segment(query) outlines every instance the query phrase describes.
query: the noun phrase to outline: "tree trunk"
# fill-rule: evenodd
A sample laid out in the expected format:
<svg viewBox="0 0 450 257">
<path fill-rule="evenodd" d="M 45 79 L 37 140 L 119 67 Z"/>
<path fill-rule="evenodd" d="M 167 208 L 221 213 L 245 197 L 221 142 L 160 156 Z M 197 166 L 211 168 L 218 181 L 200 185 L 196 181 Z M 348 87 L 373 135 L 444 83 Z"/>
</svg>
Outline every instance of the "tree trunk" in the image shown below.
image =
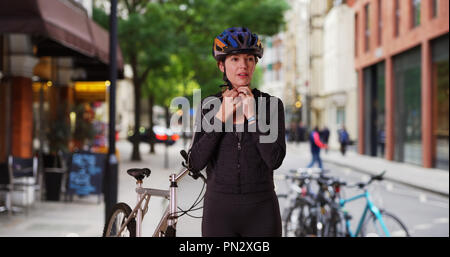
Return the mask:
<svg viewBox="0 0 450 257">
<path fill-rule="evenodd" d="M 170 115 L 169 108 L 170 107 L 164 106 L 166 122 L 166 128 L 170 128 Z M 167 169 L 169 168 L 169 165 L 168 146 L 169 145 L 165 144 L 165 153 L 164 164 L 164 168 Z M 167 140 L 169 140 L 168 138 Z"/>
<path fill-rule="evenodd" d="M 170 116 L 169 107 L 165 106 L 164 105 L 165 114 L 166 124 L 166 128 L 170 128 Z"/>
<path fill-rule="evenodd" d="M 153 154 L 155 153 L 155 146 L 153 129 L 154 124 L 153 117 L 154 96 L 153 94 L 152 94 L 151 93 L 148 99 L 149 107 L 149 125 L 150 135 L 151 135 L 149 140 L 150 148 L 150 153 Z"/>
<path fill-rule="evenodd" d="M 131 159 L 133 161 L 140 161 L 141 159 L 139 148 L 139 142 L 140 144 L 139 136 L 140 132 L 139 131 L 140 125 L 141 101 L 140 103 L 141 95 L 141 89 L 140 84 L 141 84 L 138 78 L 137 67 L 137 58 L 131 58 L 131 63 L 133 71 L 134 97 L 135 103 L 134 101 L 135 107 L 135 120 L 134 133 L 135 137 L 133 141 L 133 147 Z"/>
</svg>

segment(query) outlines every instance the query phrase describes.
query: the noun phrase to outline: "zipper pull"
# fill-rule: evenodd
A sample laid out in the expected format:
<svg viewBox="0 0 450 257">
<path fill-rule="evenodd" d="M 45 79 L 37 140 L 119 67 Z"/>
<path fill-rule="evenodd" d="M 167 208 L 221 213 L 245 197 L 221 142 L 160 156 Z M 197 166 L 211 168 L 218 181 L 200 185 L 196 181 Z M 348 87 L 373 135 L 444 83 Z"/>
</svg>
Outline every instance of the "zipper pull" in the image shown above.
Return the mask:
<svg viewBox="0 0 450 257">
<path fill-rule="evenodd" d="M 241 150 L 241 145 L 239 141 L 238 144 L 238 150 Z"/>
</svg>

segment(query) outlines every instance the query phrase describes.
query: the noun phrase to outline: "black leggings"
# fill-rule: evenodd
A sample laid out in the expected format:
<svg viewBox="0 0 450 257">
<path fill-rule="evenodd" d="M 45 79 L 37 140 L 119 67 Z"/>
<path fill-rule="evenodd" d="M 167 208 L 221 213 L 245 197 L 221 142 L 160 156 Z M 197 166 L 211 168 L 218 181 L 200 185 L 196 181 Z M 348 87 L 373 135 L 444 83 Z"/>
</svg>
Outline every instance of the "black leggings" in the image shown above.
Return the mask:
<svg viewBox="0 0 450 257">
<path fill-rule="evenodd" d="M 202 237 L 280 237 L 282 233 L 281 219 L 278 199 L 274 191 L 270 192 L 247 194 L 228 194 L 213 192 L 207 190 L 204 201 L 202 228 Z"/>
</svg>

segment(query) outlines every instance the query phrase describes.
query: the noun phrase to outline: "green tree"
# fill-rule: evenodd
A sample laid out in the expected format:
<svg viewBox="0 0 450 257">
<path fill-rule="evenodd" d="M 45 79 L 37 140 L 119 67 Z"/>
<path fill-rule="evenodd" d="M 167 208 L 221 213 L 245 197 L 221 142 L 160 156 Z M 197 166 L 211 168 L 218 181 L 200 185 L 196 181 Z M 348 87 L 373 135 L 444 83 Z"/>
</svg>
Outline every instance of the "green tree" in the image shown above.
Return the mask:
<svg viewBox="0 0 450 257">
<path fill-rule="evenodd" d="M 65 152 L 69 152 L 68 145 L 71 138 L 70 124 L 70 120 L 68 118 L 66 110 L 68 109 L 68 105 L 67 101 L 60 102 L 60 107 L 56 112 L 56 117 L 53 121 L 49 123 L 47 134 L 47 138 L 49 142 L 49 146 L 50 154 L 56 154 L 60 151 Z"/>
<path fill-rule="evenodd" d="M 135 121 L 134 134 L 138 135 L 141 124 L 140 120 L 141 108 L 142 86 L 146 81 L 151 70 L 168 64 L 169 57 L 175 46 L 175 34 L 173 20 L 166 14 L 170 6 L 152 2 L 145 0 L 119 0 L 118 11 L 120 15 L 118 23 L 118 31 L 119 43 L 126 62 L 130 64 L 133 72 L 133 77 L 135 108 Z M 139 141 L 133 142 L 132 160 L 140 160 Z M 94 19 L 106 27 L 105 20 L 106 14 L 101 15 L 101 11 L 97 10 L 94 13 Z"/>
<path fill-rule="evenodd" d="M 179 96 L 186 96 L 184 97 L 192 96 L 193 90 L 200 87 L 194 79 L 195 73 L 193 70 L 187 69 L 182 59 L 182 56 L 174 54 L 170 56 L 168 64 L 157 69 L 152 70 L 149 74 L 145 89 L 144 95 L 149 97 L 149 99 L 153 99 L 153 103 L 149 105 L 151 109 L 154 104 L 162 106 L 166 109 L 166 126 L 169 127 L 169 107 L 172 99 Z M 154 124 L 150 124 L 151 127 Z"/>
</svg>

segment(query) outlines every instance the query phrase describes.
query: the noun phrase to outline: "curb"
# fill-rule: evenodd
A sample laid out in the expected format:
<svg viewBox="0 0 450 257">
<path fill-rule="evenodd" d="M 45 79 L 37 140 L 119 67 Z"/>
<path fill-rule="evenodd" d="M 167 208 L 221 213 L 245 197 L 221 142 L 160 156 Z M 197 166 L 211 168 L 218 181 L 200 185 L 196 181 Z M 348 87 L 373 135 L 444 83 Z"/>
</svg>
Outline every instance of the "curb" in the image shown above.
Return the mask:
<svg viewBox="0 0 450 257">
<path fill-rule="evenodd" d="M 448 197 L 449 197 L 449 193 L 433 189 L 433 188 L 424 187 L 416 184 L 410 183 L 390 177 L 391 176 L 386 176 L 385 178 L 386 180 L 394 182 L 411 187 L 429 192 L 443 196 Z M 343 167 L 350 168 L 355 171 L 366 174 L 371 175 L 375 174 L 374 173 L 354 166 L 355 165 L 351 165 L 332 160 L 322 157 L 322 161 L 330 163 Z"/>
</svg>

